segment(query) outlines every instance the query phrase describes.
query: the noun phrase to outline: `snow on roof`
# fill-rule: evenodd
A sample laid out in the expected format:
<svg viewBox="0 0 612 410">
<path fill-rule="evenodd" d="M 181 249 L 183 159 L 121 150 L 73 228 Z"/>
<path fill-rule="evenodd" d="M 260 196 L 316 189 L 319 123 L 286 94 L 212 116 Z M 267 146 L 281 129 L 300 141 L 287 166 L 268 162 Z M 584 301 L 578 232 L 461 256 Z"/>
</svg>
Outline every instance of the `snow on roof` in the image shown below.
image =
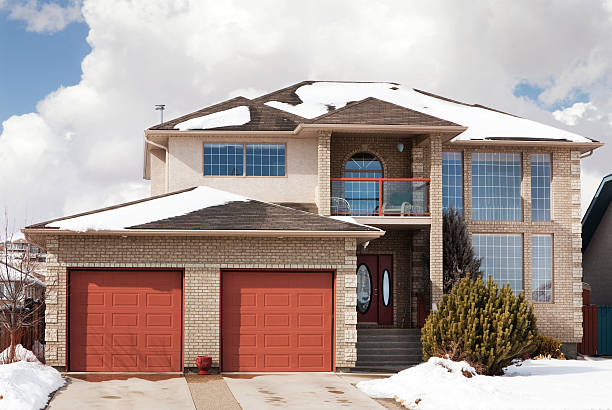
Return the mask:
<svg viewBox="0 0 612 410">
<path fill-rule="evenodd" d="M 246 124 L 251 120 L 249 108 L 246 106 L 239 106 L 233 108 L 194 118 L 185 121 L 177 124 L 174 128 L 182 131 L 189 130 L 211 129 L 215 128 L 229 126 L 238 126 Z"/>
<path fill-rule="evenodd" d="M 371 97 L 468 127 L 468 129 L 454 138 L 453 141 L 496 139 L 522 139 L 565 140 L 573 142 L 592 142 L 591 140 L 576 134 L 533 121 L 521 118 L 484 108 L 462 104 L 427 95 L 404 86 L 392 83 L 368 83 L 317 82 L 298 87 L 295 92 L 303 102 L 295 105 L 277 101 L 267 101 L 265 105 L 310 119 L 326 114 L 330 109 L 342 108 L 350 102 L 358 101 Z"/>
<path fill-rule="evenodd" d="M 201 186 L 187 191 L 133 203 L 129 203 L 122 206 L 74 217 L 70 217 L 49 223 L 46 227 L 79 232 L 105 230 L 122 230 L 128 227 L 182 215 L 208 207 L 223 205 L 232 202 L 247 202 L 249 198 L 208 187 Z"/>
</svg>

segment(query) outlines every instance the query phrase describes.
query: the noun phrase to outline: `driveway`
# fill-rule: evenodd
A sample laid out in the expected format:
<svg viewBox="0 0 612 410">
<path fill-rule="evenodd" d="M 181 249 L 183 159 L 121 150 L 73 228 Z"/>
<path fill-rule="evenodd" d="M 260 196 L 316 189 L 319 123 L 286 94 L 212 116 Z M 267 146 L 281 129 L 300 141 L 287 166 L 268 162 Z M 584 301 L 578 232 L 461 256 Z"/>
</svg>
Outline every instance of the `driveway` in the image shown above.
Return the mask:
<svg viewBox="0 0 612 410">
<path fill-rule="evenodd" d="M 85 381 L 73 376 L 67 377 L 67 384 L 55 393 L 48 408 L 54 410 L 77 409 L 109 409 L 118 410 L 155 409 L 196 410 L 185 377 L 179 376 L 160 376 L 156 375 L 146 376 L 108 376 L 91 374 L 83 377 Z"/>
<path fill-rule="evenodd" d="M 360 409 L 377 409 L 382 410 L 384 407 L 354 387 L 349 380 L 338 374 L 326 373 L 299 373 L 301 374 L 261 375 L 238 374 L 232 375 L 224 374 L 224 379 L 232 393 L 244 410 L 268 409 L 273 408 L 306 409 L 337 409 L 341 408 Z"/>
</svg>

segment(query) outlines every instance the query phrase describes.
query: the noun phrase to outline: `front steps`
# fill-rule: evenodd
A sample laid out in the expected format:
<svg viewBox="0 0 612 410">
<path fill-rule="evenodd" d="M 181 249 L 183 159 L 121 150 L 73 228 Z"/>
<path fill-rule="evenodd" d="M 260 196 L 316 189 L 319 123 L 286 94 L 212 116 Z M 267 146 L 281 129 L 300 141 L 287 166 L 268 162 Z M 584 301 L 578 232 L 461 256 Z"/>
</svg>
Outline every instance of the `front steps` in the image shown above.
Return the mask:
<svg viewBox="0 0 612 410">
<path fill-rule="evenodd" d="M 422 349 L 420 340 L 421 334 L 419 329 L 372 328 L 357 328 L 357 361 L 353 370 L 358 371 L 396 372 L 415 365 L 422 362 Z"/>
</svg>

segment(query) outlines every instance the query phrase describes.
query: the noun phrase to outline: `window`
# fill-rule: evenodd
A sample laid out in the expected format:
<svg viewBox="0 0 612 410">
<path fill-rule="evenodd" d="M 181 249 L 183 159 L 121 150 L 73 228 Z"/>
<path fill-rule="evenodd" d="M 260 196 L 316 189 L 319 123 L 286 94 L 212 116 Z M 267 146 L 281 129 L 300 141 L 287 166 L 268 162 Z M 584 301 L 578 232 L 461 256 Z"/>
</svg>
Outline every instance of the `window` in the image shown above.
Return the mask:
<svg viewBox="0 0 612 410">
<path fill-rule="evenodd" d="M 522 220 L 522 208 L 520 188 L 521 184 L 521 155 L 510 153 L 473 153 L 472 158 L 472 220 Z"/>
<path fill-rule="evenodd" d="M 366 265 L 362 263 L 359 267 L 357 271 L 357 308 L 360 313 L 365 314 L 369 309 L 371 303 L 372 293 L 372 280 L 370 272 Z"/>
<path fill-rule="evenodd" d="M 500 286 L 508 283 L 515 294 L 522 290 L 522 276 L 523 272 L 522 263 L 522 236 L 519 234 L 474 234 L 472 237 L 473 246 L 477 257 L 483 258 L 481 269 L 483 273 L 483 279 L 487 280 L 490 275 Z"/>
<path fill-rule="evenodd" d="M 285 146 L 281 144 L 246 144 L 246 176 L 285 176 Z"/>
<path fill-rule="evenodd" d="M 285 176 L 285 165 L 286 152 L 285 145 L 281 144 L 225 144 L 221 143 L 210 144 L 206 143 L 204 146 L 204 176 Z"/>
<path fill-rule="evenodd" d="M 344 198 L 348 201 L 351 212 L 360 215 L 372 214 L 378 211 L 379 201 L 379 184 L 378 180 L 373 181 L 362 180 L 358 181 L 344 181 Z M 345 167 L 344 178 L 358 178 L 362 179 L 383 178 L 382 167 L 380 162 L 374 155 L 367 153 L 357 153 L 350 158 Z"/>
<path fill-rule="evenodd" d="M 551 221 L 551 209 L 550 205 L 551 199 L 550 193 L 551 175 L 551 161 L 550 154 L 533 154 L 530 156 L 531 164 L 531 190 L 532 212 L 532 221 Z"/>
<path fill-rule="evenodd" d="M 532 298 L 534 302 L 552 302 L 552 235 L 532 235 Z"/>
<path fill-rule="evenodd" d="M 451 208 L 462 214 L 462 205 L 463 177 L 462 156 L 461 152 L 442 152 L 442 179 L 443 201 L 443 209 L 446 213 Z"/>
</svg>

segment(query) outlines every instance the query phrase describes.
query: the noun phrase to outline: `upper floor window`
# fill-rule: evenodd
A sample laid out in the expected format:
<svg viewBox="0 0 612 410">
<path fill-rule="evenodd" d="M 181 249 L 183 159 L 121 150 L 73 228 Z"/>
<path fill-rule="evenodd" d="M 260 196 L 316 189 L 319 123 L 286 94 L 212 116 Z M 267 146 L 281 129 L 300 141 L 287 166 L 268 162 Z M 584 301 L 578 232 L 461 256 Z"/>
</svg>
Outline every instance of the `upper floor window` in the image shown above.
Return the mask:
<svg viewBox="0 0 612 410">
<path fill-rule="evenodd" d="M 382 178 L 383 175 L 381 162 L 373 154 L 362 152 L 354 155 L 348 160 L 345 166 L 344 178 L 354 178 L 360 180 L 352 180 L 344 181 L 344 198 L 348 203 L 348 207 L 353 215 L 367 215 L 372 214 L 378 211 L 380 195 L 378 180 L 372 181 L 366 179 Z"/>
<path fill-rule="evenodd" d="M 522 206 L 520 189 L 521 185 L 521 155 L 517 153 L 473 153 L 472 158 L 472 220 L 522 220 Z"/>
<path fill-rule="evenodd" d="M 483 258 L 481 269 L 485 282 L 490 275 L 499 285 L 509 284 L 514 293 L 519 293 L 522 289 L 522 278 L 523 274 L 522 259 L 522 235 L 518 234 L 472 234 L 472 240 L 473 246 L 477 257 Z"/>
<path fill-rule="evenodd" d="M 204 176 L 284 176 L 286 164 L 286 152 L 285 145 L 281 144 L 246 144 L 204 143 Z"/>
<path fill-rule="evenodd" d="M 442 201 L 443 209 L 445 212 L 452 208 L 462 214 L 463 206 L 463 177 L 462 154 L 461 152 L 442 152 L 442 188 L 443 192 Z"/>
<path fill-rule="evenodd" d="M 531 190 L 532 212 L 532 221 L 551 221 L 551 193 L 550 189 L 551 183 L 551 161 L 550 154 L 533 154 L 530 156 L 531 166 Z"/>
</svg>

